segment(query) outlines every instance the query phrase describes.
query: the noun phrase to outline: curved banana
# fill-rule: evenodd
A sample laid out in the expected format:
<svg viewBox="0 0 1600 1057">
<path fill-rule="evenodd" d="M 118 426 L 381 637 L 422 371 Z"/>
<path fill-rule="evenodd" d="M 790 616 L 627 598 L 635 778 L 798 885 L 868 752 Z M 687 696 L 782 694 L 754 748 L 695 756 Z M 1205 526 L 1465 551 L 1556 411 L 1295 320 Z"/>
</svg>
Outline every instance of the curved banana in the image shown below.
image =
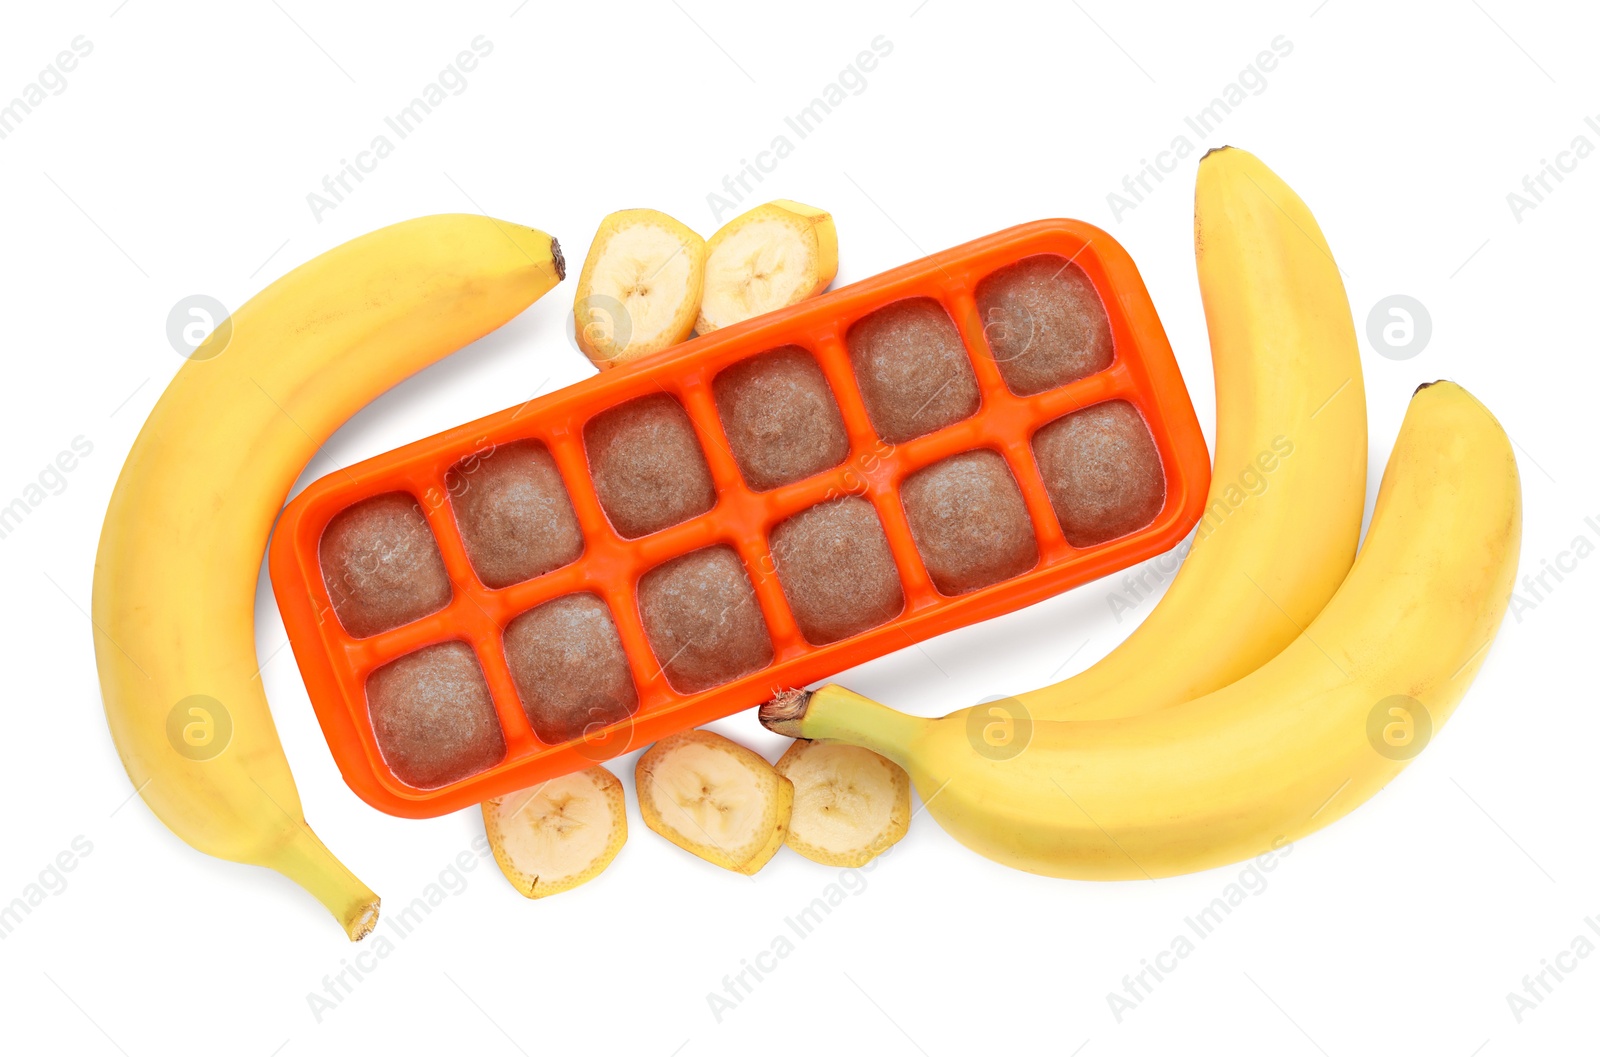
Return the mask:
<svg viewBox="0 0 1600 1057">
<path fill-rule="evenodd" d="M 509 321 L 558 282 L 565 270 L 556 241 L 542 232 L 470 214 L 414 219 L 362 236 L 299 266 L 244 304 L 181 367 L 135 440 L 110 500 L 96 561 L 92 606 L 97 660 L 108 724 L 130 778 L 157 816 L 189 844 L 213 856 L 275 868 L 311 891 L 358 940 L 377 922 L 378 898 L 334 857 L 309 829 L 259 679 L 253 626 L 256 586 L 270 530 L 293 481 L 326 438 L 356 411 L 399 381 Z"/>
<path fill-rule="evenodd" d="M 1195 253 L 1213 357 L 1217 407 L 1216 452 L 1206 508 L 1187 556 L 1163 598 L 1126 639 L 1097 663 L 1072 677 L 1015 697 L 1023 712 L 1037 720 L 1114 718 L 1169 707 L 1230 684 L 1275 656 L 1320 612 L 1350 569 L 1359 539 L 1367 485 L 1365 396 L 1356 336 L 1340 273 L 1318 226 L 1304 202 L 1256 157 L 1235 147 L 1210 151 L 1199 165 L 1195 205 Z"/>
<path fill-rule="evenodd" d="M 906 767 L 932 815 L 958 840 L 993 860 L 1036 873 L 1084 879 L 1121 879 L 1173 875 L 1242 860 L 1313 831 L 1354 809 L 1390 781 L 1450 714 L 1477 672 L 1509 602 L 1521 538 L 1520 484 L 1510 441 L 1489 412 L 1461 387 L 1442 381 L 1421 389 L 1413 398 L 1383 480 L 1368 538 L 1348 578 L 1302 636 L 1260 669 L 1219 691 L 1165 710 L 1113 720 L 1019 723 L 1013 745 L 999 750 L 958 713 L 933 721 L 901 714 L 836 687 L 782 696 L 762 707 L 762 723 L 788 736 L 837 740 L 869 748 Z"/>
</svg>

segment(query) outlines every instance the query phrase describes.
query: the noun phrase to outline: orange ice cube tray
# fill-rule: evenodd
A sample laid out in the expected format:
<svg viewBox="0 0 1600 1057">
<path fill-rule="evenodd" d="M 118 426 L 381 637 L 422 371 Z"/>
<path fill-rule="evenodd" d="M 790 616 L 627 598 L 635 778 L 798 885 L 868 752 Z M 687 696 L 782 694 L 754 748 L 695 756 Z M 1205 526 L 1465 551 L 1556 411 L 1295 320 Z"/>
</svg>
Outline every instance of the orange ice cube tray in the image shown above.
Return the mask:
<svg viewBox="0 0 1600 1057">
<path fill-rule="evenodd" d="M 1166 551 L 1180 541 L 1200 516 L 1210 475 L 1208 454 L 1188 394 L 1153 304 L 1132 259 L 1109 234 L 1079 221 L 1044 220 L 1011 228 L 781 310 L 718 331 L 323 477 L 306 488 L 282 513 L 270 551 L 270 571 L 278 604 L 320 724 L 345 780 L 365 801 L 394 816 L 433 817 L 576 770 L 754 705 L 784 687 L 801 686 L 938 634 L 1009 612 Z M 504 745 L 497 762 L 444 782 L 407 784 L 387 760 L 368 701 L 367 680 L 378 669 L 422 648 L 451 641 L 467 644 L 476 658 Z M 1027 570 L 962 594 L 942 594 L 920 553 L 899 492 L 908 475 L 975 448 L 998 452 L 1015 481 L 1036 541 L 1037 559 Z M 770 531 L 792 515 L 848 494 L 871 502 L 899 577 L 903 602 L 898 614 L 866 630 L 818 645 L 803 634 L 773 561 Z M 540 740 L 508 666 L 504 629 L 518 615 L 563 596 L 586 593 L 604 600 L 637 695 L 630 715 L 595 723 L 567 742 Z M 1033 451 L 1034 432 L 1080 409 L 1119 399 L 1137 408 L 1154 442 L 1165 484 L 1159 510 L 1144 527 L 1090 546 L 1070 544 Z M 742 562 L 771 643 L 770 661 L 719 685 L 691 692 L 675 686 L 651 644 L 639 602 L 639 578 L 674 558 L 718 544 L 731 548 Z M 833 468 L 763 491 L 747 486 L 719 414 L 713 382 L 728 366 L 788 345 L 805 349 L 822 369 L 848 439 L 848 454 Z M 389 493 L 408 493 L 427 520 L 448 578 L 449 601 L 436 611 L 363 638 L 345 629 L 323 576 L 318 547 L 332 518 L 355 503 Z M 925 434 L 891 444 L 879 436 L 852 363 L 851 325 L 882 308 L 913 297 L 933 299 L 948 314 L 964 348 L 980 399 L 976 412 Z M 642 396 L 672 396 L 687 414 L 714 486 L 714 507 L 669 527 L 628 539 L 612 526 L 591 476 L 584 428 L 595 416 Z M 1008 388 L 985 325 L 1018 326 L 1017 317 L 980 319 L 978 284 L 998 270 L 1042 254 L 1076 266 L 1092 285 L 1110 322 L 1111 362 L 1065 384 L 1026 396 Z M 475 570 L 454 511 L 474 462 L 513 442 L 537 442 L 552 456 L 582 532 L 582 553 L 566 565 L 505 587 L 489 587 Z"/>
</svg>

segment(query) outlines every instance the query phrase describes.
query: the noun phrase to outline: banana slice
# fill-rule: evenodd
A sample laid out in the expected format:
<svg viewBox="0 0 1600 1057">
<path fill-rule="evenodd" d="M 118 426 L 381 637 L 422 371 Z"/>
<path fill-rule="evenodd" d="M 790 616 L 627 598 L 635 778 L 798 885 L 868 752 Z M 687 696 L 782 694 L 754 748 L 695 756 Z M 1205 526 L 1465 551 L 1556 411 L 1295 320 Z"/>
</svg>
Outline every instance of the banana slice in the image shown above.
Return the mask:
<svg viewBox="0 0 1600 1057">
<path fill-rule="evenodd" d="M 795 788 L 758 754 L 710 731 L 692 730 L 662 739 L 642 755 L 636 767 L 636 787 L 643 822 L 652 830 L 682 848 L 714 864 L 736 872 L 754 874 L 771 859 L 785 839 Z"/>
<path fill-rule="evenodd" d="M 648 209 L 631 209 L 612 213 L 602 220 L 579 276 L 574 306 L 575 334 L 581 350 L 602 370 L 677 344 L 690 335 L 701 303 L 707 245 L 699 235 L 667 214 Z"/>
<path fill-rule="evenodd" d="M 837 233 L 833 218 L 826 211 L 787 200 L 778 200 L 758 206 L 726 223 L 708 242 L 704 291 L 695 328 L 700 335 L 806 299 L 824 290 L 836 275 L 838 259 Z"/>
<path fill-rule="evenodd" d="M 539 898 L 571 889 L 595 877 L 610 864 L 626 840 L 627 828 L 623 787 L 619 779 L 605 768 L 598 766 L 551 780 L 533 788 L 489 800 L 482 805 L 484 823 L 493 854 L 503 873 L 515 888 L 529 898 Z"/>
<path fill-rule="evenodd" d="M 910 777 L 901 767 L 868 749 L 842 743 L 796 740 L 775 765 L 775 770 L 794 784 L 794 803 L 786 843 L 800 855 L 826 866 L 861 867 L 907 834 L 910 819 Z"/>
</svg>

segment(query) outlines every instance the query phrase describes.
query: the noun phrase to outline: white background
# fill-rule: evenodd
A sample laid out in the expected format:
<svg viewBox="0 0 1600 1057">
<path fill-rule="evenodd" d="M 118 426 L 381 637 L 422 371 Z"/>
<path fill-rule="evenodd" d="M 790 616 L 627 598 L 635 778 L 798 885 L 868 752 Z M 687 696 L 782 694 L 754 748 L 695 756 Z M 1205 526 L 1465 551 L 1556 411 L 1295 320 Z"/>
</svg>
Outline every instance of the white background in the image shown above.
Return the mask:
<svg viewBox="0 0 1600 1057">
<path fill-rule="evenodd" d="M 1335 0 L 1227 5 L 1078 3 L 789 6 L 780 14 L 721 0 L 606 5 L 500 2 L 342 6 L 287 0 L 217 4 L 106 0 L 8 7 L 0 37 L 0 101 L 21 90 L 80 34 L 94 50 L 0 145 L 0 331 L 6 374 L 0 505 L 16 497 L 79 435 L 94 450 L 0 547 L 8 677 L 0 752 L 0 904 L 18 896 L 77 837 L 93 849 L 0 946 L 0 1049 L 94 1054 L 503 1053 L 1079 1053 L 1470 1054 L 1594 1052 L 1600 957 L 1589 958 L 1518 1024 L 1505 998 L 1599 916 L 1594 558 L 1505 625 L 1475 686 L 1431 748 L 1370 804 L 1309 839 L 1121 1024 L 1106 1001 L 1241 872 L 1235 867 L 1160 882 L 1078 883 L 1022 875 L 966 852 L 925 814 L 859 890 L 719 1024 L 706 1001 L 839 874 L 785 851 L 752 881 L 701 863 L 646 831 L 632 806 L 632 755 L 612 763 L 629 787 L 631 840 L 601 878 L 559 898 L 526 902 L 485 862 L 334 1009 L 315 1017 L 306 998 L 356 953 L 318 904 L 276 874 L 201 857 L 168 832 L 131 793 L 104 726 L 86 615 L 100 519 L 124 454 L 179 360 L 164 335 L 169 308 L 196 292 L 235 306 L 292 266 L 357 234 L 414 214 L 479 210 L 556 232 L 575 266 L 605 212 L 651 205 L 710 235 L 720 223 L 707 199 L 881 34 L 894 50 L 745 200 L 792 197 L 830 209 L 838 220 L 842 283 L 1040 216 L 1076 216 L 1109 229 L 1141 265 L 1210 437 L 1212 374 L 1192 263 L 1190 209 L 1197 150 L 1135 208 L 1115 217 L 1106 196 L 1177 136 L 1253 149 L 1314 208 L 1345 274 L 1358 329 L 1381 297 L 1408 293 L 1428 308 L 1433 337 L 1419 357 L 1395 362 L 1364 343 L 1374 487 L 1416 383 L 1449 376 L 1482 396 L 1515 439 L 1525 488 L 1524 574 L 1600 531 L 1592 442 L 1600 156 L 1586 158 L 1534 209 L 1515 216 L 1506 196 L 1581 134 L 1600 148 L 1596 14 L 1583 5 Z M 1124 637 L 1107 581 L 844 673 L 840 681 L 905 709 L 934 715 L 1082 669 Z M 411 901 L 482 831 L 476 810 L 419 823 L 382 816 L 346 789 L 321 738 L 263 575 L 257 638 L 277 722 L 313 827 L 392 907 Z M 302 481 L 587 375 L 568 338 L 572 280 L 501 331 L 386 395 L 336 436 Z M 315 218 L 306 198 L 480 34 L 494 52 L 336 208 Z M 1184 125 L 1281 34 L 1293 53 L 1205 140 Z M 745 713 L 716 726 L 776 758 L 782 744 Z"/>
</svg>

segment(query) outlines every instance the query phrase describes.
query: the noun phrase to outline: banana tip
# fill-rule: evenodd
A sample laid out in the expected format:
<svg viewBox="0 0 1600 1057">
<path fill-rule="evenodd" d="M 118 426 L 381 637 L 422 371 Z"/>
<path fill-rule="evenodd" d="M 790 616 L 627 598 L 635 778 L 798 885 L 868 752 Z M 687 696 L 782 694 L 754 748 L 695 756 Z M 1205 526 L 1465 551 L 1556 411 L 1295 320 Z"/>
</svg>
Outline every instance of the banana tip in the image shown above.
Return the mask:
<svg viewBox="0 0 1600 1057">
<path fill-rule="evenodd" d="M 550 239 L 550 250 L 558 281 L 566 278 L 566 263 L 558 241 L 553 235 Z"/>
<path fill-rule="evenodd" d="M 1235 149 L 1231 145 L 1225 144 L 1221 146 L 1208 148 L 1200 160 L 1203 162 L 1213 154 Z"/>
<path fill-rule="evenodd" d="M 351 942 L 358 942 L 371 933 L 376 926 L 379 918 L 379 900 L 375 897 L 371 902 L 360 908 L 358 912 L 348 924 L 347 930 Z"/>
<path fill-rule="evenodd" d="M 759 719 L 763 726 L 776 733 L 795 738 L 800 738 L 800 723 L 806 713 L 811 695 L 808 691 L 793 689 L 778 691 L 772 699 L 760 706 Z"/>
</svg>

